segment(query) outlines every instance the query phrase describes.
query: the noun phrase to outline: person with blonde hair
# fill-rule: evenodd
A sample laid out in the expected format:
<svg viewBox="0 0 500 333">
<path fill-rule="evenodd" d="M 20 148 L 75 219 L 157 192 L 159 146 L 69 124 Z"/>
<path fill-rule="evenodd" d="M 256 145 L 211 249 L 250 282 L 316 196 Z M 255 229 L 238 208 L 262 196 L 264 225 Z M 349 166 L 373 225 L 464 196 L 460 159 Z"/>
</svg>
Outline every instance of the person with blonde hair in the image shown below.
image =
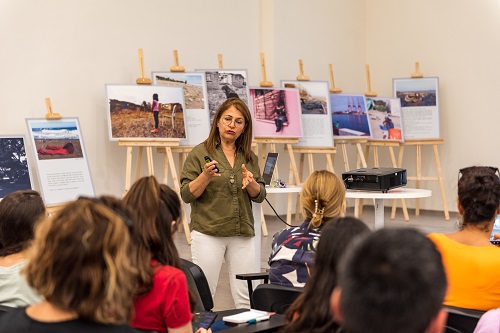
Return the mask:
<svg viewBox="0 0 500 333">
<path fill-rule="evenodd" d="M 68 204 L 52 218 L 48 216 L 37 225 L 32 248 L 27 257 L 28 261 L 24 270 L 29 285 L 45 299 L 40 303 L 7 312 L 0 317 L 0 332 L 15 332 L 19 333 L 38 332 L 116 332 L 131 333 L 136 331 L 128 326 L 133 308 L 133 298 L 137 285 L 137 270 L 131 258 L 130 234 L 132 225 L 129 214 L 117 198 L 105 197 L 97 198 L 81 198 Z"/>
<path fill-rule="evenodd" d="M 287 286 L 303 287 L 309 278 L 309 268 L 313 263 L 315 258 L 317 245 L 320 237 L 321 230 L 326 220 L 335 217 L 341 217 L 345 215 L 346 206 L 345 197 L 346 189 L 342 180 L 335 174 L 326 170 L 312 172 L 305 181 L 300 196 L 300 200 L 302 207 L 302 214 L 305 219 L 302 225 L 282 230 L 273 236 L 272 249 L 269 259 L 270 270 L 269 279 L 271 283 Z"/>
</svg>

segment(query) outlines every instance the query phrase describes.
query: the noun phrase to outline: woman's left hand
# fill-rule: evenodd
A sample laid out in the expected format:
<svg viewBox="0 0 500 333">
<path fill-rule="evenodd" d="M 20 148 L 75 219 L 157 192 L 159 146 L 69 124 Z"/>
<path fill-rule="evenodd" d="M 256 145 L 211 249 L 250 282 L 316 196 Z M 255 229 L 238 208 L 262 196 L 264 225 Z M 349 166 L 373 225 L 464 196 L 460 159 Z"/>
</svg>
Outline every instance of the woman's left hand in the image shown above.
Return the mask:
<svg viewBox="0 0 500 333">
<path fill-rule="evenodd" d="M 247 169 L 243 163 L 242 166 L 242 174 L 243 178 L 242 183 L 242 189 L 244 189 L 250 184 L 253 182 L 254 182 L 253 173 L 248 170 Z"/>
<path fill-rule="evenodd" d="M 212 333 L 212 330 L 210 328 L 206 329 L 204 328 L 200 328 L 194 333 Z"/>
</svg>

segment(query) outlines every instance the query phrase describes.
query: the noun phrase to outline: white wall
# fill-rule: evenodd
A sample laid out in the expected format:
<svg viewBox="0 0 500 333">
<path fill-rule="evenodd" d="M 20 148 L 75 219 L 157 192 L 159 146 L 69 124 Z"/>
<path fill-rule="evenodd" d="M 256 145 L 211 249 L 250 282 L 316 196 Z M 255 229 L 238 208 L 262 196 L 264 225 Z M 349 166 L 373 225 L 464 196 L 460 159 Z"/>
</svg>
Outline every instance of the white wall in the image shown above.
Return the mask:
<svg viewBox="0 0 500 333">
<path fill-rule="evenodd" d="M 417 1 L 399 0 L 366 1 L 366 62 L 370 63 L 372 75 L 372 88 L 381 96 L 391 95 L 392 85 L 391 79 L 395 77 L 409 77 L 414 70 L 414 61 L 420 61 L 420 69 L 424 76 L 438 76 L 440 85 L 441 136 L 444 140 L 444 145 L 440 147 L 440 153 L 449 208 L 455 211 L 456 188 L 458 169 L 472 165 L 485 165 L 500 166 L 499 140 L 500 108 L 495 104 L 500 86 L 500 69 L 498 64 L 500 57 L 500 0 L 471 1 L 465 0 L 421 0 Z M 437 182 L 431 182 L 426 186 L 433 191 L 433 198 L 424 200 L 424 207 L 428 209 L 441 210 L 442 206 Z M 422 171 L 428 175 L 435 174 L 435 163 L 430 147 L 423 155 L 424 165 Z M 410 159 L 405 162 L 408 169 L 414 170 L 414 155 L 408 155 L 404 154 Z"/>
<path fill-rule="evenodd" d="M 372 88 L 381 96 L 391 96 L 393 77 L 407 77 L 414 71 L 414 61 L 420 61 L 423 75 L 440 77 L 441 134 L 446 143 L 440 149 L 449 207 L 454 210 L 457 171 L 460 167 L 476 164 L 500 166 L 500 158 L 496 151 L 498 126 L 500 115 L 495 104 L 495 93 L 500 88 L 497 61 L 500 57 L 500 2 L 496 0 L 469 1 L 465 0 L 349 0 L 318 0 L 305 2 L 301 0 L 245 1 L 217 0 L 208 1 L 186 0 L 106 0 L 0 0 L 0 93 L 2 104 L 0 134 L 26 134 L 25 118 L 45 116 L 44 97 L 50 97 L 55 111 L 69 117 L 79 116 L 97 194 L 120 194 L 124 186 L 125 149 L 107 139 L 105 83 L 133 83 L 139 75 L 137 48 L 144 48 L 146 72 L 166 69 L 173 65 L 172 49 L 179 50 L 180 63 L 188 69 L 217 67 L 217 53 L 224 54 L 224 68 L 248 68 L 250 85 L 257 85 L 261 79 L 259 52 L 266 52 L 268 79 L 278 86 L 281 79 L 293 79 L 299 73 L 298 58 L 304 59 L 304 72 L 314 80 L 329 80 L 328 63 L 333 64 L 337 86 L 349 93 L 361 93 L 365 91 L 364 63 L 371 64 Z M 423 208 L 441 210 L 437 184 L 428 185 L 435 193 L 434 199 L 423 201 Z M 424 152 L 424 172 L 433 171 L 433 158 L 430 152 Z M 341 158 L 338 154 L 335 165 L 337 171 L 343 171 Z M 408 154 L 407 169 L 413 169 L 413 154 Z M 282 154 L 280 166 L 284 170 L 289 160 Z M 317 168 L 324 167 L 323 159 L 318 158 Z M 161 158 L 157 158 L 157 171 L 161 170 Z"/>
</svg>

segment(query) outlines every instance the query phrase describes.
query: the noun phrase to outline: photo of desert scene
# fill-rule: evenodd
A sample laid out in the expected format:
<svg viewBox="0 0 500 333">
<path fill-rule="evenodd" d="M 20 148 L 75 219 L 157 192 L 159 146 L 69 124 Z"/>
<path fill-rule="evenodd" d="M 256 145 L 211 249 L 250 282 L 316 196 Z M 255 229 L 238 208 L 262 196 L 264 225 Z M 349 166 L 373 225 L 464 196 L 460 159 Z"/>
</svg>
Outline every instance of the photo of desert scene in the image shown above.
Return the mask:
<svg viewBox="0 0 500 333">
<path fill-rule="evenodd" d="M 372 139 L 379 140 L 388 140 L 403 141 L 403 130 L 401 113 L 400 100 L 397 98 L 367 98 L 366 99 L 367 112 L 369 117 Z"/>
<path fill-rule="evenodd" d="M 108 116 L 110 128 L 110 140 L 117 140 L 123 138 L 145 139 L 152 138 L 156 139 L 161 138 L 186 138 L 185 117 L 183 103 L 183 89 L 179 87 L 161 86 L 134 86 L 126 85 L 122 86 L 114 85 L 107 85 L 108 99 Z M 155 119 L 152 107 L 153 103 L 153 98 L 158 98 L 158 128 L 155 130 Z"/>
<path fill-rule="evenodd" d="M 79 133 L 76 122 L 45 122 L 43 123 L 31 123 L 30 128 L 34 140 L 36 153 L 39 160 L 63 159 L 72 158 L 83 158 L 83 152 L 80 141 Z"/>
<path fill-rule="evenodd" d="M 32 189 L 28 166 L 28 162 L 25 147 L 24 138 L 20 137 L 0 137 L 0 199 L 11 193 L 20 190 L 25 190 Z"/>
<path fill-rule="evenodd" d="M 205 109 L 204 73 L 174 73 L 166 72 L 164 73 L 153 73 L 154 79 L 154 83 L 160 85 L 182 87 L 184 92 L 185 109 Z"/>
<path fill-rule="evenodd" d="M 365 100 L 363 95 L 352 95 L 330 94 L 332 116 L 333 132 L 334 136 L 371 136 L 370 127 L 366 110 Z"/>
<path fill-rule="evenodd" d="M 328 113 L 327 104 L 327 98 L 324 96 L 315 96 L 305 85 L 306 83 L 302 84 L 296 83 L 285 83 L 284 88 L 299 88 L 300 101 L 302 110 L 302 114 L 319 114 L 324 115 Z"/>
<path fill-rule="evenodd" d="M 436 107 L 438 103 L 437 99 L 438 99 L 437 93 L 438 89 L 438 77 L 432 78 L 404 79 L 393 79 L 394 95 L 401 100 L 401 107 Z"/>
<path fill-rule="evenodd" d="M 210 114 L 210 124 L 212 124 L 215 114 L 218 108 L 226 99 L 234 97 L 239 98 L 245 102 L 248 107 L 247 78 L 246 71 L 242 70 L 219 70 L 215 71 L 206 71 L 205 74 L 207 87 L 208 103 Z"/>
</svg>

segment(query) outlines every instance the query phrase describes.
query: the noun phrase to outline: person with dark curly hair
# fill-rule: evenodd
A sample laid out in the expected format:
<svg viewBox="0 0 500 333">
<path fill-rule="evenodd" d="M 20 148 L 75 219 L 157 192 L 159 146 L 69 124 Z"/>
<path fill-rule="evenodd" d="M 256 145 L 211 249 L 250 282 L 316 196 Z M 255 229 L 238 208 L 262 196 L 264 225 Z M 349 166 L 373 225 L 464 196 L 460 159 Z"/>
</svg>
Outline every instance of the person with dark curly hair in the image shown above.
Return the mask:
<svg viewBox="0 0 500 333">
<path fill-rule="evenodd" d="M 436 245 L 442 255 L 449 283 L 449 288 L 445 300 L 446 305 L 485 311 L 491 309 L 499 307 L 500 301 L 500 248 L 490 243 L 490 235 L 496 218 L 500 211 L 500 180 L 497 167 L 472 166 L 459 170 L 457 207 L 459 215 L 459 231 L 448 234 L 441 234 L 433 233 L 428 236 Z"/>
</svg>

